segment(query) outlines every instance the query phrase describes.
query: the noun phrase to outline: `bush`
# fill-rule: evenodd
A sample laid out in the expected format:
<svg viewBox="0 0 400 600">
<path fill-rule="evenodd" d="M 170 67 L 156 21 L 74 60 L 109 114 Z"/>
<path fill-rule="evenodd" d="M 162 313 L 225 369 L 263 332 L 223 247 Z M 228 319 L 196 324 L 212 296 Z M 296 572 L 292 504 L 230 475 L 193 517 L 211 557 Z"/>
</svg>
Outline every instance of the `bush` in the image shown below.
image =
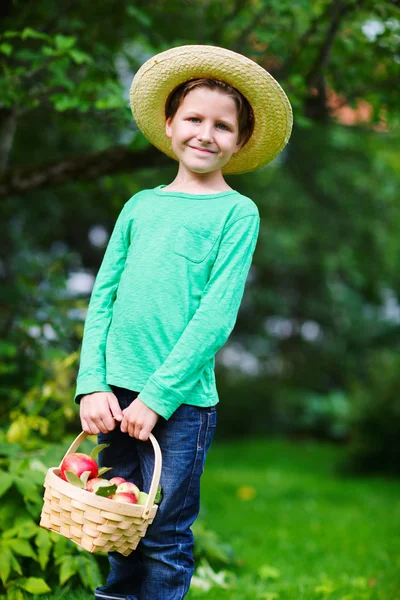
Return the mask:
<svg viewBox="0 0 400 600">
<path fill-rule="evenodd" d="M 352 437 L 350 450 L 346 460 L 342 466 L 343 470 L 348 470 L 362 472 L 380 472 L 390 474 L 400 474 L 400 406 L 399 385 L 400 357 L 398 353 L 388 350 L 378 350 L 370 353 L 368 357 L 365 372 L 363 379 L 359 378 L 352 386 L 352 410 L 351 415 Z"/>
<path fill-rule="evenodd" d="M 55 533 L 43 529 L 38 525 L 43 501 L 43 484 L 47 468 L 40 458 L 44 453 L 44 443 L 41 451 L 27 451 L 19 444 L 7 442 L 5 435 L 1 433 L 0 442 L 0 495 L 1 499 L 0 518 L 0 574 L 1 578 L 0 591 L 8 600 L 23 600 L 25 591 L 32 594 L 43 594 L 51 591 L 53 586 L 64 585 L 68 580 L 78 582 L 87 589 L 91 589 L 101 581 L 100 569 L 102 556 L 95 556 L 84 551 L 70 541 Z M 59 447 L 47 445 L 47 456 L 53 456 L 59 454 Z"/>
<path fill-rule="evenodd" d="M 335 391 L 323 395 L 305 392 L 296 394 L 294 401 L 286 404 L 283 408 L 285 412 L 285 416 L 288 421 L 288 428 L 291 434 L 295 436 L 305 436 L 317 439 L 323 439 L 337 442 L 341 442 L 347 440 L 350 434 L 350 419 L 351 407 L 349 399 L 342 391 Z"/>
</svg>

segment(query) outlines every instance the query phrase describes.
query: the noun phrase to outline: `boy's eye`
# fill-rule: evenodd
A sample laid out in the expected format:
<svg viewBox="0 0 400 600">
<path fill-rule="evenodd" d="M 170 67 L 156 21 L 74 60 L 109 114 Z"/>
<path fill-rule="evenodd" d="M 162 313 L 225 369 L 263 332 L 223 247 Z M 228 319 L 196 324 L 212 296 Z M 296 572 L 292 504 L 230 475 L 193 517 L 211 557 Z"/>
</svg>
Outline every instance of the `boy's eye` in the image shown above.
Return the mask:
<svg viewBox="0 0 400 600">
<path fill-rule="evenodd" d="M 223 130 L 229 130 L 229 127 L 223 123 L 219 123 L 215 126 L 218 128 L 220 128 Z M 188 119 L 187 120 L 191 122 L 196 122 L 196 123 L 201 121 L 201 119 L 197 117 L 188 117 Z"/>
</svg>

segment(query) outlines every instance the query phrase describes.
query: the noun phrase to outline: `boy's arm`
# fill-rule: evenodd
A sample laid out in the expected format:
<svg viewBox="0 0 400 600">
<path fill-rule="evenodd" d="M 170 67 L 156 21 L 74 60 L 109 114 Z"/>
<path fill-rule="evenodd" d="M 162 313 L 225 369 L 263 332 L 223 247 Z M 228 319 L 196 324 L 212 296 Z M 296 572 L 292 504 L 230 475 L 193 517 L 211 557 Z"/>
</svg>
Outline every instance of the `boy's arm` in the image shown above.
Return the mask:
<svg viewBox="0 0 400 600">
<path fill-rule="evenodd" d="M 165 361 L 149 379 L 139 395 L 141 401 L 167 420 L 183 401 L 199 380 L 206 364 L 226 342 L 235 324 L 258 236 L 260 220 L 259 216 L 254 214 L 237 219 L 223 235 L 215 262 L 212 269 L 209 280 L 203 292 L 200 304 L 178 341 Z"/>
<path fill-rule="evenodd" d="M 118 218 L 106 249 L 101 266 L 98 272 L 92 292 L 85 323 L 75 397 L 75 402 L 79 404 L 81 396 L 89 393 L 106 391 L 112 392 L 106 381 L 105 354 L 106 339 L 111 321 L 113 305 L 121 276 L 124 267 L 129 246 L 129 228 L 126 222 L 125 204 Z"/>
</svg>

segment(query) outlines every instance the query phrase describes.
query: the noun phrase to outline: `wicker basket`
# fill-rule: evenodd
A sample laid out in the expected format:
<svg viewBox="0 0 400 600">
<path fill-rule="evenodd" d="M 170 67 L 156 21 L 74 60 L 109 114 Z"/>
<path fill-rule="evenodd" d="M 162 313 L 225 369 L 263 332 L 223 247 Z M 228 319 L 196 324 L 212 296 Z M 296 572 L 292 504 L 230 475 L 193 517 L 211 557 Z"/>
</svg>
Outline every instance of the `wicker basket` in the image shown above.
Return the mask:
<svg viewBox="0 0 400 600">
<path fill-rule="evenodd" d="M 60 467 L 49 469 L 44 482 L 45 491 L 40 526 L 46 529 L 57 532 L 90 552 L 106 552 L 115 551 L 125 556 L 129 555 L 137 546 L 141 538 L 145 535 L 148 525 L 152 523 L 158 508 L 154 501 L 160 478 L 162 462 L 160 447 L 154 436 L 150 434 L 149 438 L 153 445 L 155 456 L 155 462 L 153 476 L 147 500 L 145 505 L 121 503 L 79 488 L 59 478 Z M 64 458 L 68 455 L 75 452 L 88 434 L 82 431 L 78 436 L 67 451 Z"/>
</svg>

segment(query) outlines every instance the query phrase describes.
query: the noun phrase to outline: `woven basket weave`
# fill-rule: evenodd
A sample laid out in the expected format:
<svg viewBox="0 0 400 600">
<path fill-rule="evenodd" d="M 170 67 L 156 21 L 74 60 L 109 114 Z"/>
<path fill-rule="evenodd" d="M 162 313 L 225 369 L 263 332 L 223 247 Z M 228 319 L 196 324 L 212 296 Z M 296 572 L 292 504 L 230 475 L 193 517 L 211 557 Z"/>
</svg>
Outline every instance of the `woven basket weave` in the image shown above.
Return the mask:
<svg viewBox="0 0 400 600">
<path fill-rule="evenodd" d="M 49 469 L 44 482 L 45 491 L 44 496 L 44 503 L 41 515 L 40 526 L 44 528 L 58 533 L 74 542 L 91 553 L 115 551 L 125 556 L 129 555 L 136 547 L 155 517 L 158 507 L 154 502 L 160 478 L 162 462 L 160 447 L 155 437 L 151 433 L 149 439 L 153 445 L 155 456 L 155 462 L 153 476 L 147 500 L 145 505 L 121 503 L 95 494 L 79 488 L 59 478 L 60 467 Z M 81 432 L 67 451 L 63 459 L 68 455 L 75 452 L 88 434 Z"/>
</svg>

